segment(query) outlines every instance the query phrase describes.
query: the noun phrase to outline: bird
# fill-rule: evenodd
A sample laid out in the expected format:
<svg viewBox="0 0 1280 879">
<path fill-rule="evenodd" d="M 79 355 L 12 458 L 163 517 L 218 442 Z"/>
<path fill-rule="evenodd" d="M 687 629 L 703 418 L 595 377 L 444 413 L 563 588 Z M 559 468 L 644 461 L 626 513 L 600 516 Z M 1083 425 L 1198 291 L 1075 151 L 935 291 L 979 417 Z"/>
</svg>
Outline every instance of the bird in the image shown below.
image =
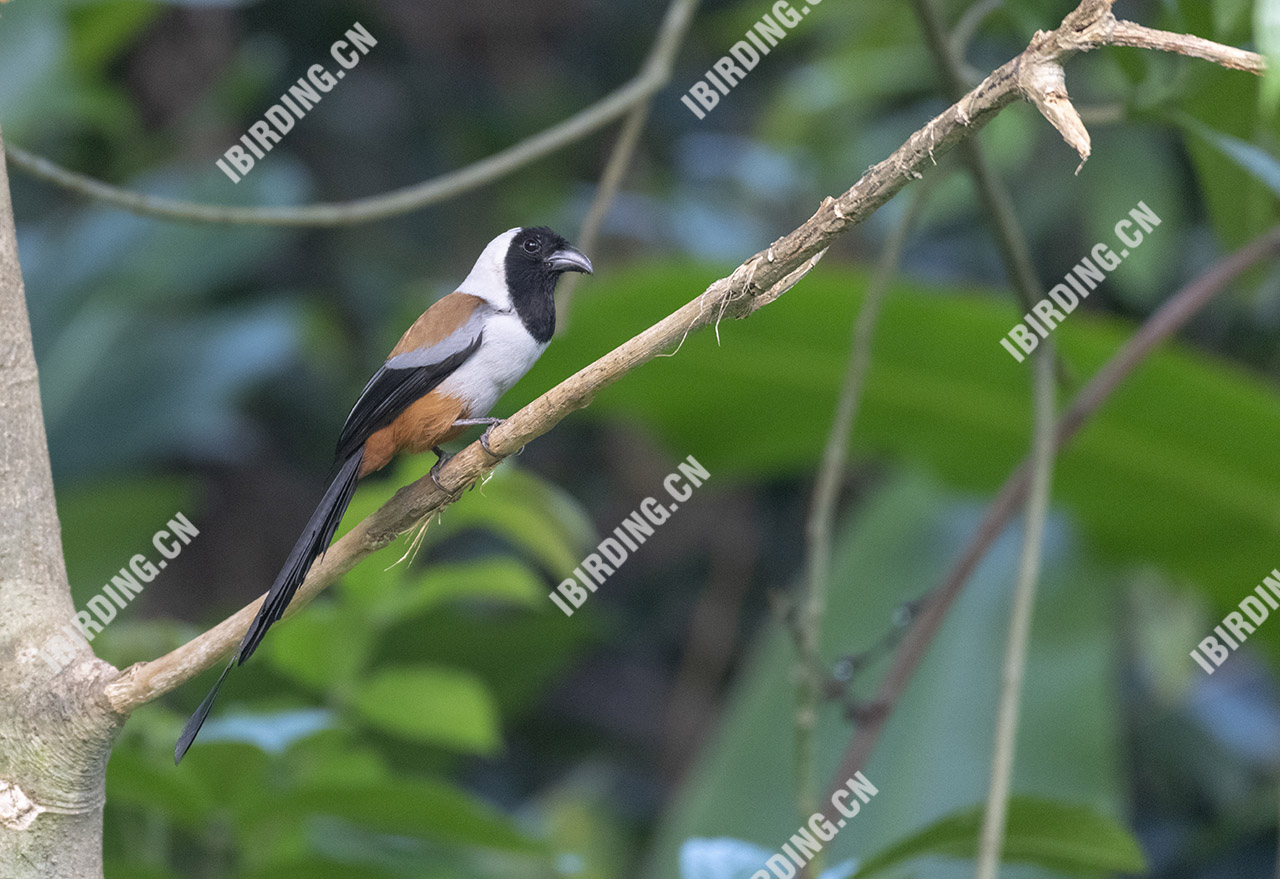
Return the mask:
<svg viewBox="0 0 1280 879">
<path fill-rule="evenodd" d="M 324 554 L 353 495 L 358 480 L 388 464 L 399 453 L 435 452 L 438 459 L 431 472 L 433 479 L 449 457 L 440 447 L 472 426 L 487 425 L 481 441 L 487 451 L 489 434 L 500 419 L 485 417 L 497 400 L 527 373 L 551 341 L 555 327 L 555 286 L 564 272 L 594 273 L 590 259 L 552 229 L 541 226 L 511 228 L 488 243 L 459 288 L 436 301 L 410 326 L 359 395 L 342 428 L 334 451 L 336 473 L 265 597 L 263 603 L 224 671 L 183 729 L 175 748 L 175 764 L 180 763 L 207 717 L 229 671 L 251 657 L 272 624 L 280 619 L 313 563 Z"/>
</svg>

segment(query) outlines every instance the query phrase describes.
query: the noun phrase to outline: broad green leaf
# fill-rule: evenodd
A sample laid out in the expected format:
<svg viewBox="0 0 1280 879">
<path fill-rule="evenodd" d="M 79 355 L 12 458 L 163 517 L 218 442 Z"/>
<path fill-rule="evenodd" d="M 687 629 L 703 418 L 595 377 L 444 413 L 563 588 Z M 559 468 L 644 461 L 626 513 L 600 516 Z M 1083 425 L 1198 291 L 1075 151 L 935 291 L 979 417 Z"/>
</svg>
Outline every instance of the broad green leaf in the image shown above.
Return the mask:
<svg viewBox="0 0 1280 879">
<path fill-rule="evenodd" d="M 71 43 L 69 47 L 69 62 L 85 74 L 102 74 L 100 70 L 128 48 L 129 41 L 135 38 L 140 30 L 158 17 L 163 11 L 163 5 L 137 0 L 110 0 L 106 2 L 79 5 L 71 11 Z"/>
<path fill-rule="evenodd" d="M 523 613 L 479 614 L 462 604 L 438 607 L 435 612 L 402 622 L 380 638 L 381 653 L 396 663 L 430 662 L 470 671 L 485 680 L 499 705 L 503 718 L 510 718 L 545 702 L 547 692 L 565 673 L 576 655 L 608 638 L 598 627 L 584 621 L 590 613 L 585 607 L 571 618 L 565 616 L 546 598 L 548 613 Z"/>
<path fill-rule="evenodd" d="M 198 739 L 196 743 L 184 758 L 180 767 L 174 771 L 197 779 L 206 796 L 216 805 L 219 812 L 231 818 L 242 828 L 248 825 L 246 816 L 252 815 L 257 808 L 267 808 L 277 792 L 263 785 L 263 779 L 267 777 L 273 757 L 257 746 L 236 741 L 215 742 Z M 152 752 L 148 755 L 165 765 L 183 718 L 175 718 L 172 735 L 166 738 L 166 748 L 158 753 Z"/>
<path fill-rule="evenodd" d="M 1225 248 L 1235 249 L 1275 222 L 1278 214 L 1276 195 L 1267 188 L 1259 186 L 1253 175 L 1234 161 L 1224 162 L 1219 148 L 1197 137 L 1185 139 L 1185 145 L 1194 167 L 1197 186 L 1211 217 L 1219 239 Z M 1214 131 L 1248 143 L 1274 144 L 1280 136 L 1280 115 L 1265 123 L 1259 120 L 1257 110 L 1262 85 L 1259 78 L 1205 64 L 1195 64 L 1185 70 L 1185 84 L 1178 92 L 1175 111 L 1166 115 L 1170 122 L 1181 124 L 1183 112 Z"/>
<path fill-rule="evenodd" d="M 1268 188 L 1273 193 L 1280 197 L 1280 160 L 1258 146 L 1243 140 L 1214 130 L 1189 117 L 1183 117 L 1182 121 L 1185 127 L 1217 150 Z"/>
<path fill-rule="evenodd" d="M 356 678 L 363 669 L 372 648 L 372 635 L 357 614 L 347 611 L 335 602 L 323 600 L 307 607 L 305 611 L 273 627 L 270 638 L 264 640 L 262 648 L 275 668 L 314 692 L 325 693 L 333 689 L 342 694 L 352 691 Z"/>
<path fill-rule="evenodd" d="M 820 852 L 823 870 L 883 849 L 900 840 L 904 833 L 981 799 L 986 790 L 1012 584 L 1017 566 L 1018 533 L 1002 537 L 957 600 L 891 718 L 864 775 L 879 790 Z M 1114 581 L 1097 573 L 1073 548 L 1079 537 L 1055 512 L 1046 533 L 1046 554 L 1027 665 L 1014 786 L 1022 793 L 1089 803 L 1103 812 L 1120 812 L 1127 796 L 1120 783 L 1112 650 L 1115 642 Z M 778 852 L 802 824 L 794 807 L 794 648 L 785 629 L 768 624 L 744 662 L 716 732 L 705 741 L 672 806 L 663 817 L 643 876 L 667 879 L 675 872 L 681 846 L 691 837 L 735 837 Z M 916 473 L 896 477 L 858 505 L 838 527 L 822 641 L 823 662 L 867 649 L 891 634 L 903 602 L 915 599 L 940 580 L 971 536 L 978 505 L 952 496 Z M 817 774 L 824 791 L 853 733 L 838 704 L 827 704 L 820 713 L 815 742 Z M 852 695 L 869 700 L 886 664 L 881 658 L 859 677 Z M 946 878 L 965 875 L 958 869 L 926 874 Z"/>
<path fill-rule="evenodd" d="M 1229 44 L 1236 44 L 1247 38 L 1250 16 L 1255 0 L 1216 0 L 1211 4 L 1214 23 L 1214 36 L 1217 41 Z"/>
<path fill-rule="evenodd" d="M 424 554 L 444 540 L 468 529 L 484 529 L 508 542 L 553 575 L 560 578 L 578 564 L 596 539 L 592 524 L 580 504 L 560 488 L 519 467 L 513 460 L 493 471 L 492 476 L 430 521 L 416 551 L 409 553 L 411 542 L 417 538 L 417 528 L 378 554 L 386 569 L 407 553 L 411 558 Z M 427 475 L 435 461 L 434 455 L 405 456 L 396 463 L 392 476 L 358 492 L 344 519 L 344 531 L 385 503 L 399 488 Z M 366 582 L 361 589 L 382 592 Z"/>
<path fill-rule="evenodd" d="M 171 763 L 157 762 L 152 753 L 144 753 L 137 747 L 121 746 L 113 751 L 107 770 L 107 784 L 112 808 L 126 805 L 162 812 L 170 820 L 186 830 L 199 833 L 206 829 L 214 809 L 213 800 L 199 782 L 199 777 L 191 773 L 175 772 Z"/>
<path fill-rule="evenodd" d="M 461 790 L 435 779 L 417 778 L 376 782 L 366 785 L 303 786 L 276 796 L 265 806 L 271 813 L 331 815 L 380 832 L 475 845 L 495 849 L 531 852 L 544 851 L 545 844 L 524 834 L 501 812 Z"/>
<path fill-rule="evenodd" d="M 366 865 L 354 865 L 348 862 L 329 861 L 314 857 L 305 857 L 281 863 L 272 863 L 268 866 L 247 874 L 246 879 L 399 879 L 403 874 L 395 870 Z"/>
<path fill-rule="evenodd" d="M 1116 872 L 1136 873 L 1145 870 L 1145 859 L 1137 843 L 1129 831 L 1117 822 L 1085 806 L 1025 797 L 1014 797 L 1009 800 L 1003 862 L 1024 862 L 1073 873 Z M 867 858 L 853 879 L 869 879 L 914 858 L 926 855 L 940 855 L 955 858 L 974 858 L 983 820 L 983 806 L 979 805 L 953 813 L 908 836 L 889 848 Z"/>
<path fill-rule="evenodd" d="M 290 750 L 286 759 L 298 768 L 294 775 L 298 786 L 339 787 L 360 787 L 390 780 L 394 776 L 387 764 L 387 756 L 379 746 L 371 742 L 359 731 L 347 729 L 336 729 L 332 731 L 319 733 L 296 743 Z"/>
<path fill-rule="evenodd" d="M 378 670 L 358 686 L 352 706 L 362 719 L 376 728 L 400 737 L 468 753 L 493 754 L 501 748 L 497 710 L 490 693 L 482 681 L 473 675 L 452 669 L 422 665 Z"/>
<path fill-rule="evenodd" d="M 468 528 L 487 528 L 525 552 L 556 577 L 562 577 L 579 564 L 588 547 L 594 543 L 594 529 L 578 502 L 558 487 L 518 467 L 505 466 L 500 468 L 468 498 L 445 511 L 439 524 L 428 530 L 426 540 L 436 542 Z"/>
<path fill-rule="evenodd" d="M 447 602 L 462 601 L 479 601 L 511 604 L 545 609 L 552 607 L 546 598 L 549 588 L 538 575 L 525 564 L 511 558 L 493 558 L 473 562 L 431 564 L 421 573 L 394 591 L 385 593 L 372 610 L 382 620 L 399 620 L 421 614 Z"/>
<path fill-rule="evenodd" d="M 1079 524 L 1086 539 L 1108 559 L 1156 564 L 1211 593 L 1223 614 L 1275 564 L 1264 548 L 1280 544 L 1280 520 L 1274 513 L 1280 490 L 1280 458 L 1270 452 L 1269 438 L 1280 434 L 1280 400 L 1267 380 L 1175 342 L 1156 350 L 1062 453 L 1055 476 L 1055 499 Z M 809 474 L 820 456 L 823 429 L 777 427 L 829 423 L 848 349 L 850 329 L 867 275 L 823 264 L 787 295 L 744 321 L 721 323 L 719 345 L 711 332 L 689 336 L 676 356 L 657 359 L 598 394 L 592 406 L 571 418 L 640 421 L 661 438 L 674 461 L 693 453 L 716 479 Z M 852 440 L 853 455 L 921 465 L 959 490 L 994 491 L 1024 456 L 1029 445 L 1030 380 L 1026 363 L 1018 363 L 997 343 L 1018 318 L 1015 307 L 991 295 L 939 295 L 944 290 L 901 281 L 890 292 L 876 336 L 861 413 Z M 523 387 L 540 387 L 571 372 L 666 314 L 721 273 L 711 269 L 674 265 L 616 275 L 606 287 L 579 298 L 569 332 L 545 353 Z M 1070 371 L 1082 379 L 1096 371 L 1119 347 L 1135 327 L 1077 309 L 1054 333 Z"/>
<path fill-rule="evenodd" d="M 861 858 L 897 842 L 904 832 L 978 800 L 986 789 L 1019 536 L 1016 532 L 1001 539 L 956 602 L 890 720 L 864 774 L 879 790 L 822 850 L 823 868 Z M 1106 812 L 1124 809 L 1117 765 L 1114 680 L 1110 652 L 1115 641 L 1114 582 L 1100 575 L 1073 548 L 1076 535 L 1057 513 L 1051 518 L 1024 688 L 1014 786 L 1029 795 L 1087 802 Z M 666 879 L 675 869 L 679 849 L 689 837 L 737 837 L 777 851 L 800 826 L 794 809 L 795 650 L 782 627 L 768 625 L 746 659 L 714 736 L 709 738 L 660 826 L 644 876 Z M 917 473 L 905 473 L 862 502 L 838 527 L 821 649 L 825 661 L 865 650 L 892 633 L 904 601 L 915 600 L 942 578 L 972 534 L 976 504 L 950 495 Z M 815 753 L 820 783 L 825 790 L 853 733 L 838 704 L 820 710 Z M 868 700 L 886 664 L 882 658 L 865 670 L 853 695 Z"/>
<path fill-rule="evenodd" d="M 179 879 L 179 874 L 168 869 L 170 868 L 140 863 L 133 859 L 134 853 L 124 856 L 104 855 L 104 876 L 127 876 L 131 879 Z"/>
</svg>

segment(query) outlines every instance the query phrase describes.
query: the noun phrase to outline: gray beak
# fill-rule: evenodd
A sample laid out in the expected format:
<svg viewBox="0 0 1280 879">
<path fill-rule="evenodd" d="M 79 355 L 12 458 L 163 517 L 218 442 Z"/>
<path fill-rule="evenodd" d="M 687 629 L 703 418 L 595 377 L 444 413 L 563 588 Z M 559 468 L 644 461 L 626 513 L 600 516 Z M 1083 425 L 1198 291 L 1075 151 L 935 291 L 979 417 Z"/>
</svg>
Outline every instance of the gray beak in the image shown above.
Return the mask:
<svg viewBox="0 0 1280 879">
<path fill-rule="evenodd" d="M 589 274 L 593 274 L 593 266 L 588 257 L 580 251 L 570 246 L 566 246 L 553 253 L 547 262 L 552 270 L 558 272 L 574 271 Z"/>
</svg>

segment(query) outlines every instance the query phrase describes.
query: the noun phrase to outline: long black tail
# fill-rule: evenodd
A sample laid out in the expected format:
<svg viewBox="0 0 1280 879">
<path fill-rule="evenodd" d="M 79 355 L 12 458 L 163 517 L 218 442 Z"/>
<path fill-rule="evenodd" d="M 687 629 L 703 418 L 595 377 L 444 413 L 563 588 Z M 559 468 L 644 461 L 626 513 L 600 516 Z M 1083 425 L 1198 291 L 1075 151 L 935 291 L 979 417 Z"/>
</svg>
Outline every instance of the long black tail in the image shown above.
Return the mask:
<svg viewBox="0 0 1280 879">
<path fill-rule="evenodd" d="M 315 560 L 324 554 L 354 493 L 363 457 L 362 448 L 345 461 L 332 481 L 288 557 L 230 662 L 204 700 L 185 725 L 175 748 L 175 763 L 180 762 L 204 723 L 228 673 L 235 665 L 244 663 L 258 647 L 270 626 L 280 619 Z"/>
</svg>

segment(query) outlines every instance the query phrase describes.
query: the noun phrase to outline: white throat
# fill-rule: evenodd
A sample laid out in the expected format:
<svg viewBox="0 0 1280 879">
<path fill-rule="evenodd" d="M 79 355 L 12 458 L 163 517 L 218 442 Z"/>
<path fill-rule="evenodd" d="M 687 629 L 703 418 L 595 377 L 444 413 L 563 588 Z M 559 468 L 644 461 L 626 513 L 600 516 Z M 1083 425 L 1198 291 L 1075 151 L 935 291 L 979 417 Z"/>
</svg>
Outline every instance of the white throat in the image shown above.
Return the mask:
<svg viewBox="0 0 1280 879">
<path fill-rule="evenodd" d="M 457 289 L 459 292 L 476 296 L 484 299 L 497 310 L 506 311 L 513 308 L 506 279 L 505 262 L 511 242 L 521 227 L 517 227 L 508 230 L 495 238 L 485 247 L 472 269 Z"/>
</svg>

